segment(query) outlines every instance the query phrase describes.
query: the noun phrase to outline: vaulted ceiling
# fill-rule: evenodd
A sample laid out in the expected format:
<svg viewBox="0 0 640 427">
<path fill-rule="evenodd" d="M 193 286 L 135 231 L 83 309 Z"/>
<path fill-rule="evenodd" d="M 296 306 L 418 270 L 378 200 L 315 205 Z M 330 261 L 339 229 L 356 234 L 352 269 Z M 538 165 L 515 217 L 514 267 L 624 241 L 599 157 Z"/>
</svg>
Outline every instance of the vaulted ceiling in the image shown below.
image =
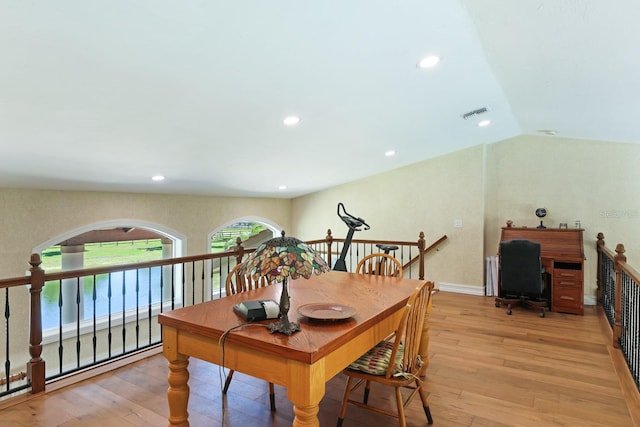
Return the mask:
<svg viewBox="0 0 640 427">
<path fill-rule="evenodd" d="M 640 126 L 636 125 L 640 97 L 639 2 L 632 0 L 406 0 L 395 2 L 377 0 L 319 1 L 267 0 L 197 1 L 0 0 L 0 187 L 8 187 L 291 198 L 479 144 L 488 144 L 522 134 L 640 143 Z M 441 62 L 428 70 L 417 66 L 419 60 L 436 54 Z M 300 117 L 300 123 L 288 127 L 282 121 L 291 114 Z M 463 118 L 466 113 L 487 108 L 486 112 Z M 478 127 L 479 120 L 491 120 L 490 126 Z M 153 175 L 165 175 L 164 181 L 151 181 Z"/>
</svg>

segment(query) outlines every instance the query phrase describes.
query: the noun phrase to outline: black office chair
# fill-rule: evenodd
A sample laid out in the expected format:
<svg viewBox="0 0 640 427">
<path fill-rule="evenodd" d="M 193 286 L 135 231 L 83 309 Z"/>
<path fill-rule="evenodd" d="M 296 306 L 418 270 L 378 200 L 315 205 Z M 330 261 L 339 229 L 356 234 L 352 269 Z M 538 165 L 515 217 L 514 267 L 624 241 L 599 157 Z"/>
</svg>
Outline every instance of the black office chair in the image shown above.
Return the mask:
<svg viewBox="0 0 640 427">
<path fill-rule="evenodd" d="M 503 304 L 507 304 L 507 314 L 512 315 L 512 304 L 523 304 L 533 309 L 539 313 L 540 317 L 544 317 L 548 303 L 542 296 L 545 288 L 544 271 L 541 264 L 541 247 L 539 243 L 526 240 L 511 240 L 500 243 L 500 297 L 495 298 L 495 304 L 497 308 Z"/>
</svg>

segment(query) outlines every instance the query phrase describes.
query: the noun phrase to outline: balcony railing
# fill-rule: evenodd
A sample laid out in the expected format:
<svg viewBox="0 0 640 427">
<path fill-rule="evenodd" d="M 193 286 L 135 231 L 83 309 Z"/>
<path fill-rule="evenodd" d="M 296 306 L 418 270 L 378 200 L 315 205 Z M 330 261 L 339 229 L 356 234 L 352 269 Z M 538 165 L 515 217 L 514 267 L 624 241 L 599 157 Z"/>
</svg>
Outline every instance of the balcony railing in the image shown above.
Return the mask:
<svg viewBox="0 0 640 427">
<path fill-rule="evenodd" d="M 5 342 L 4 373 L 0 377 L 0 397 L 8 397 L 20 392 L 38 393 L 44 390 L 48 382 L 121 358 L 160 346 L 163 332 L 156 319 L 159 313 L 223 297 L 226 278 L 233 267 L 255 249 L 243 247 L 239 237 L 236 248 L 226 252 L 158 260 L 141 263 L 47 273 L 41 267 L 40 254 L 32 254 L 30 261 L 30 275 L 16 278 L 0 279 L 0 290 L 4 290 L 4 330 L 0 333 Z M 447 238 L 443 236 L 428 247 L 422 234 L 417 241 L 353 240 L 347 253 L 347 267 L 352 272 L 360 258 L 377 251 L 376 244 L 399 246 L 393 255 L 402 261 L 406 277 L 424 278 L 424 256 Z M 47 286 L 57 288 L 57 309 L 55 325 L 43 329 L 42 308 L 42 289 Z M 332 265 L 345 240 L 333 238 L 329 229 L 326 238 L 307 242 Z M 26 324 L 29 324 L 28 348 L 17 343 L 26 341 Z M 21 294 L 25 286 L 29 292 L 28 298 Z"/>
<path fill-rule="evenodd" d="M 616 244 L 615 252 L 605 246 L 603 233 L 598 233 L 597 240 L 598 265 L 597 276 L 597 301 L 602 307 L 612 328 L 613 346 L 620 349 L 628 366 L 632 377 L 639 391 L 640 389 L 640 273 L 626 263 L 624 244 Z"/>
</svg>

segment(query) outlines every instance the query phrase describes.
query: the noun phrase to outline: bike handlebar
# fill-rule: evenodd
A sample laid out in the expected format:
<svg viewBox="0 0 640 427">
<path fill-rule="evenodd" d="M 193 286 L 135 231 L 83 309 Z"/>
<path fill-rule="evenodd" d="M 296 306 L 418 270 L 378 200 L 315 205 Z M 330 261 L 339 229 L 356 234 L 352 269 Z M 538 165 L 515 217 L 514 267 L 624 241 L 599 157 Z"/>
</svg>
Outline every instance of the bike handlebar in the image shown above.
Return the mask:
<svg viewBox="0 0 640 427">
<path fill-rule="evenodd" d="M 337 208 L 337 214 L 341 219 L 345 223 L 349 229 L 356 231 L 360 231 L 360 227 L 365 226 L 364 230 L 369 230 L 370 226 L 366 223 L 364 219 L 357 217 L 353 216 L 347 212 L 342 202 L 339 202 Z M 342 207 L 343 214 L 339 213 Z"/>
</svg>

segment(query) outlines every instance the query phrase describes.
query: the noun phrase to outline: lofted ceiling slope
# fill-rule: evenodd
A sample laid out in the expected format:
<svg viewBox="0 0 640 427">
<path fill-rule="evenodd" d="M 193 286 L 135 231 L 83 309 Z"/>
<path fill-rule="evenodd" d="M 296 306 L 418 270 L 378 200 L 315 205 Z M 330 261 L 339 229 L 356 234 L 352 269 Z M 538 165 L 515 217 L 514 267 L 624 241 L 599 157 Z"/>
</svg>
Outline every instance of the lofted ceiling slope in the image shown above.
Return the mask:
<svg viewBox="0 0 640 427">
<path fill-rule="evenodd" d="M 555 136 L 640 143 L 640 127 L 634 126 L 640 91 L 639 27 L 632 22 L 640 13 L 640 2 L 629 0 L 479 0 L 401 1 L 362 0 L 301 2 L 289 0 L 186 1 L 0 0 L 0 187 L 292 198 L 479 144 L 488 144 L 518 135 L 554 130 Z M 420 69 L 416 64 L 427 55 L 439 55 L 440 63 L 432 69 Z M 489 112 L 463 120 L 463 114 L 486 106 Z M 295 126 L 284 126 L 283 119 L 294 114 L 302 120 Z M 477 127 L 479 119 L 491 119 L 490 126 Z M 165 175 L 164 182 L 151 181 L 153 175 Z M 396 150 L 396 156 L 384 156 L 387 150 Z"/>
</svg>

